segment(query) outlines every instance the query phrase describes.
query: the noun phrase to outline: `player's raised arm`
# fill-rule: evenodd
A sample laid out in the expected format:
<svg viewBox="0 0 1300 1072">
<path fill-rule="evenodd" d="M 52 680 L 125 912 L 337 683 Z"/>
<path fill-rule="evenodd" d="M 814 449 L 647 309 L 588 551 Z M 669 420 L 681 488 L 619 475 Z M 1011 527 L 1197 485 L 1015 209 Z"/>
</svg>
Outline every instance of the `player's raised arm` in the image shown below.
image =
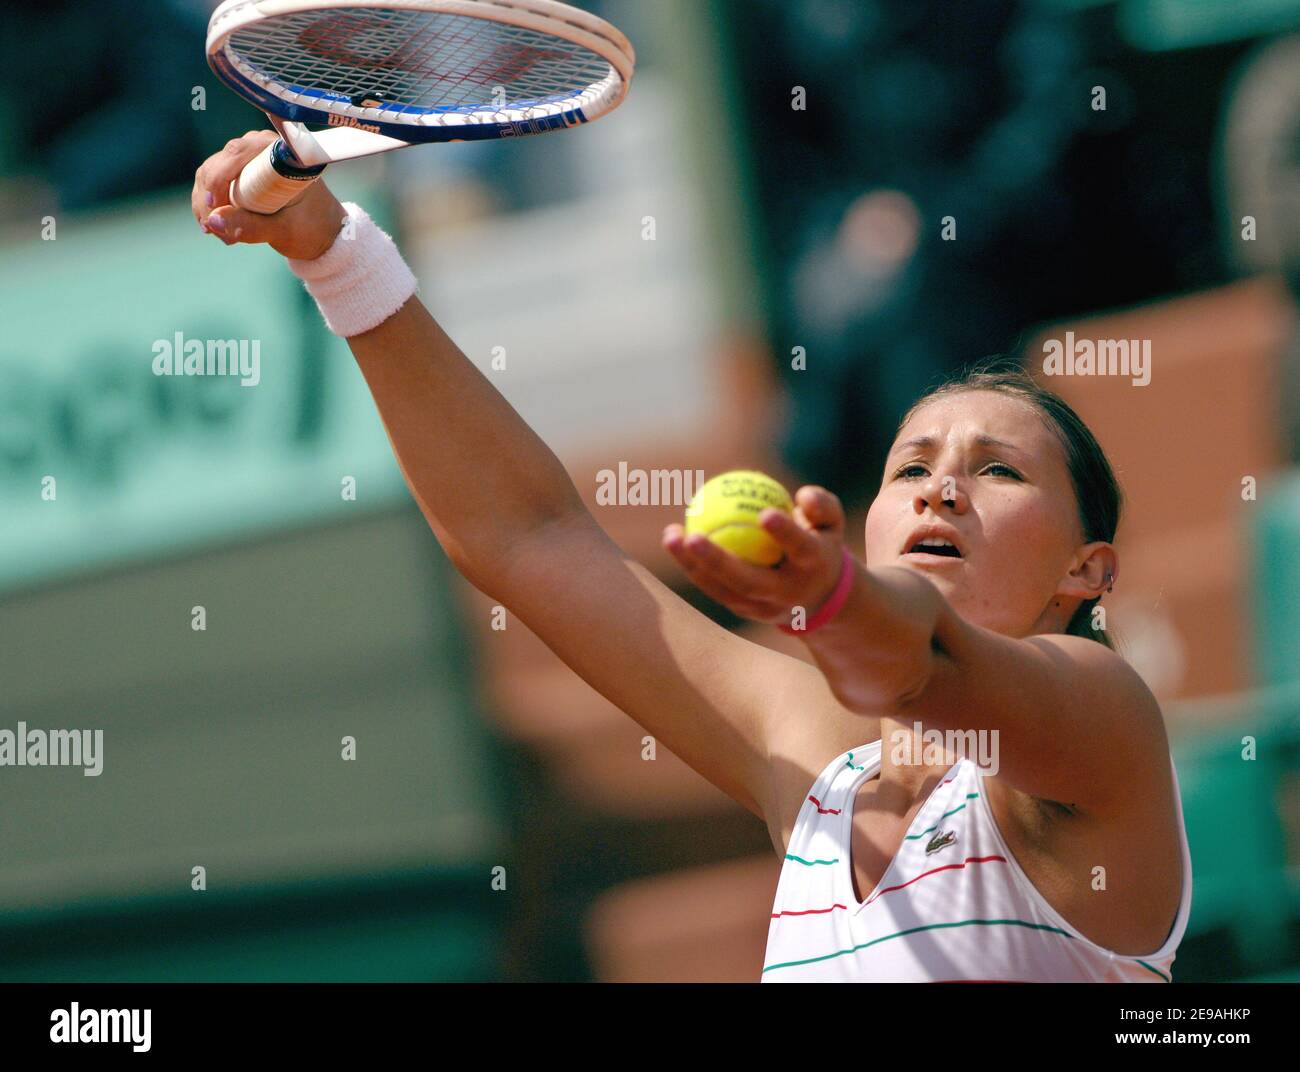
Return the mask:
<svg viewBox="0 0 1300 1072">
<path fill-rule="evenodd" d="M 301 200 L 270 217 L 246 213 L 228 204 L 230 178 L 274 136 L 267 134 L 238 139 L 199 168 L 192 205 L 200 224 L 227 243 L 266 242 L 285 255 L 318 299 L 330 325 L 346 338 L 370 387 L 408 486 L 451 561 L 473 584 L 512 611 L 582 677 L 700 773 L 771 825 L 791 784 L 806 786 L 825 746 L 801 734 L 838 719 L 843 733 L 868 740 L 877 732 L 872 719 L 850 716 L 835 702 L 817 669 L 743 640 L 708 620 L 617 547 L 593 519 L 560 461 L 411 294 L 413 280 L 388 239 L 363 219 L 351 240 L 339 237 L 346 213 L 321 182 L 313 185 Z M 771 753 L 778 713 L 786 715 L 779 739 L 780 770 L 773 774 Z"/>
</svg>

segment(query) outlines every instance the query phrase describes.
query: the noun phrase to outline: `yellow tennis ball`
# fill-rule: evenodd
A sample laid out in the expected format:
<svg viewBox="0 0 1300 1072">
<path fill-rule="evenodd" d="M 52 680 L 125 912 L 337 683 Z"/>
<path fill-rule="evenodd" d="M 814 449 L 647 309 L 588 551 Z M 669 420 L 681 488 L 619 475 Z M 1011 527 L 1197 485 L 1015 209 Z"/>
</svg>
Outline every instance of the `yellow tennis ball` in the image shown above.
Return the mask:
<svg viewBox="0 0 1300 1072">
<path fill-rule="evenodd" d="M 777 481 L 761 472 L 738 470 L 724 473 L 707 481 L 693 497 L 686 511 L 685 530 L 687 535 L 704 534 L 715 544 L 755 565 L 770 566 L 779 562 L 783 555 L 780 545 L 757 523 L 762 509 L 772 507 L 791 513 L 794 504 L 786 489 Z"/>
</svg>

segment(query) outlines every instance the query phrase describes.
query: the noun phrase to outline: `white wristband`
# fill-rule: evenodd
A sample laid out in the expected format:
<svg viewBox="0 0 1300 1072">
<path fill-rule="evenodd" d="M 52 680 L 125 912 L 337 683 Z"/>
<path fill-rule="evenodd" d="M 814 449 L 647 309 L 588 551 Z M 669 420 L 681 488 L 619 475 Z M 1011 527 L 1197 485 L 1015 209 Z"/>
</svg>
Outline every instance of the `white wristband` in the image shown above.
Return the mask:
<svg viewBox="0 0 1300 1072">
<path fill-rule="evenodd" d="M 346 338 L 369 331 L 395 314 L 416 291 L 417 281 L 390 236 L 377 226 L 361 206 L 346 201 L 343 206 L 347 214 L 343 227 L 329 249 L 315 260 L 288 259 L 289 269 L 304 282 L 308 291 L 315 300 L 331 332 Z"/>
</svg>

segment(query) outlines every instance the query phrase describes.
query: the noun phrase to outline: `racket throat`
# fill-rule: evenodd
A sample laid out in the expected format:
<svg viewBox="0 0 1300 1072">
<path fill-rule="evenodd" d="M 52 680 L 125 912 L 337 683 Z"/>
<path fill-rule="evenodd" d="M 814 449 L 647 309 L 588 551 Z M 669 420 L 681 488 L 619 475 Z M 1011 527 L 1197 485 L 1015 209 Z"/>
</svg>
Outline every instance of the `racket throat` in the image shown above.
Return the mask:
<svg viewBox="0 0 1300 1072">
<path fill-rule="evenodd" d="M 271 163 L 277 173 L 287 178 L 313 178 L 320 174 L 326 161 L 312 159 L 312 150 L 316 148 L 314 138 L 303 124 L 288 121 L 274 115 L 267 115 L 281 140 L 273 145 Z"/>
<path fill-rule="evenodd" d="M 270 163 L 276 173 L 287 179 L 308 181 L 317 178 L 325 169 L 326 164 L 304 165 L 289 145 L 282 139 L 275 142 L 271 151 Z"/>
<path fill-rule="evenodd" d="M 303 123 L 290 121 L 271 115 L 270 119 L 287 148 L 286 167 L 297 168 L 307 173 L 301 177 L 312 177 L 311 169 L 342 161 L 383 153 L 393 149 L 406 147 L 409 142 L 348 125 L 333 126 L 317 131 L 311 131 Z"/>
</svg>

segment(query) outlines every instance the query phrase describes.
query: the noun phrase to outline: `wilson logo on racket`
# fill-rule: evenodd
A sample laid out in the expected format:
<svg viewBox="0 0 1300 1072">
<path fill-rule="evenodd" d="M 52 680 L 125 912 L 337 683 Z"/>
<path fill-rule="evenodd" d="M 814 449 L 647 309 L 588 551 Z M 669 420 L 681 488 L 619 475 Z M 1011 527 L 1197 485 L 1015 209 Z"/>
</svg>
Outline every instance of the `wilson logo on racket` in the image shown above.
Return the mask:
<svg viewBox="0 0 1300 1072">
<path fill-rule="evenodd" d="M 396 69 L 407 63 L 410 50 L 409 42 L 399 39 L 395 44 L 385 33 L 393 27 L 380 16 L 343 14 L 323 17 L 303 28 L 297 36 L 297 44 L 316 57 L 355 68 L 366 69 Z M 376 55 L 374 45 L 368 45 L 365 39 L 354 43 L 354 38 L 369 33 L 375 37 L 381 50 L 387 45 L 388 49 Z"/>
<path fill-rule="evenodd" d="M 572 52 L 531 46 L 520 46 L 511 40 L 497 44 L 489 56 L 458 56 L 459 66 L 435 67 L 419 45 L 407 39 L 391 40 L 395 22 L 385 18 L 362 15 L 343 14 L 321 19 L 307 26 L 298 34 L 297 41 L 305 50 L 322 59 L 362 70 L 380 69 L 427 75 L 447 81 L 474 81 L 485 86 L 512 81 L 529 73 L 541 61 L 567 61 L 575 58 Z"/>
<path fill-rule="evenodd" d="M 342 116 L 332 113 L 328 116 L 327 125 L 332 126 L 344 126 L 358 129 L 374 133 L 378 133 L 380 129 L 377 125 L 365 124 L 352 117 Z"/>
</svg>

